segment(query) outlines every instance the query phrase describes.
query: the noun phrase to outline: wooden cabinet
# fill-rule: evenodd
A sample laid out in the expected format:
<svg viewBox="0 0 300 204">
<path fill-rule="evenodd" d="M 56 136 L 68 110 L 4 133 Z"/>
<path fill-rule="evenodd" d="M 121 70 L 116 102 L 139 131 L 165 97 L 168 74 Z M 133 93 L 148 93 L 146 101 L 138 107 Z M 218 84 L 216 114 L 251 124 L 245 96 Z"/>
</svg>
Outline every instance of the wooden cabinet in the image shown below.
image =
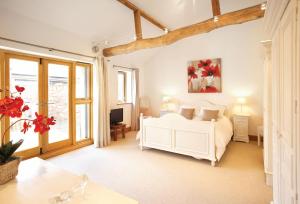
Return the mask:
<svg viewBox="0 0 300 204">
<path fill-rule="evenodd" d="M 248 125 L 249 115 L 234 115 L 233 117 L 234 131 L 234 135 L 233 140 L 236 141 L 249 142 Z"/>
</svg>

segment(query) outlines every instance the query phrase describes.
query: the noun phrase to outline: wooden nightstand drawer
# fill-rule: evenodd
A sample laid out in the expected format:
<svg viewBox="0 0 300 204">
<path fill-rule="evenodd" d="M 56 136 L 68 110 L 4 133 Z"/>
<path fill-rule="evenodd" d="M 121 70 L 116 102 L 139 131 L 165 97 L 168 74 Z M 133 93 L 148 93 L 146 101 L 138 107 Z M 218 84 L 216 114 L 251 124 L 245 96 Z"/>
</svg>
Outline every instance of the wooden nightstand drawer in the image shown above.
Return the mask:
<svg viewBox="0 0 300 204">
<path fill-rule="evenodd" d="M 237 123 L 248 123 L 248 117 L 242 116 L 237 116 L 235 117 L 234 118 L 234 122 Z"/>
<path fill-rule="evenodd" d="M 233 117 L 234 131 L 234 135 L 233 139 L 234 141 L 238 141 L 249 142 L 248 125 L 248 116 L 242 115 L 234 115 Z"/>
</svg>

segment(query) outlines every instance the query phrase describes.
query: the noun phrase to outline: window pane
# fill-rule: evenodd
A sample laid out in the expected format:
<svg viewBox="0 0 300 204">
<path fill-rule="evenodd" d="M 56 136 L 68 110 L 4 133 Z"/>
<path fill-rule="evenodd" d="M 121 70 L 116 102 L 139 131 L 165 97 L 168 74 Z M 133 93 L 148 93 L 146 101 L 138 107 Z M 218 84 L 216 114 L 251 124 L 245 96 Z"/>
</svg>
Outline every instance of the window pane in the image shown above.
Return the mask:
<svg viewBox="0 0 300 204">
<path fill-rule="evenodd" d="M 49 131 L 49 143 L 57 142 L 60 141 L 65 140 L 69 138 L 69 105 L 68 101 L 69 93 L 69 85 L 68 87 L 69 79 L 69 67 L 65 65 L 52 64 L 48 64 L 48 113 L 49 117 L 51 116 L 55 117 L 56 121 L 56 125 L 51 127 L 51 131 Z"/>
<path fill-rule="evenodd" d="M 15 90 L 15 86 L 17 85 L 25 87 L 25 91 L 22 93 L 22 97 L 26 105 L 27 105 L 31 108 L 24 113 L 22 118 L 34 119 L 35 112 L 38 112 L 38 73 L 39 63 L 34 61 L 30 61 L 17 59 L 9 59 L 10 73 L 10 89 L 13 93 Z M 33 128 L 29 129 L 25 136 L 21 131 L 23 127 L 23 123 L 19 122 L 10 129 L 10 139 L 16 142 L 21 139 L 25 139 L 23 143 L 17 151 L 20 151 L 28 149 L 39 146 L 39 137 L 37 133 L 34 133 Z M 15 122 L 19 118 L 15 118 L 10 120 L 11 124 Z"/>
<path fill-rule="evenodd" d="M 125 74 L 122 72 L 118 72 L 118 101 L 125 102 Z"/>
<path fill-rule="evenodd" d="M 89 84 L 88 86 L 89 78 L 88 80 L 89 73 L 88 75 L 89 70 L 87 68 L 80 66 L 76 66 L 76 98 L 88 98 Z"/>
<path fill-rule="evenodd" d="M 81 105 L 76 105 L 76 141 L 80 141 L 84 139 L 88 139 L 89 137 L 89 105 L 85 104 L 79 104 Z"/>
<path fill-rule="evenodd" d="M 130 103 L 132 102 L 132 76 L 131 72 L 126 72 L 126 97 L 127 95 L 126 99 L 127 101 L 125 102 Z"/>
</svg>

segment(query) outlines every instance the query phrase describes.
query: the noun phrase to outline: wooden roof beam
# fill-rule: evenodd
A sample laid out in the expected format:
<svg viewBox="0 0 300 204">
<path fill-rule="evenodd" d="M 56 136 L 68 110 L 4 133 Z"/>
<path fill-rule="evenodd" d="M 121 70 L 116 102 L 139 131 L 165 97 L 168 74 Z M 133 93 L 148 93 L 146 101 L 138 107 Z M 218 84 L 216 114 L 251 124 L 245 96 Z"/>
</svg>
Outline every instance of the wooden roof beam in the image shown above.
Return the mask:
<svg viewBox="0 0 300 204">
<path fill-rule="evenodd" d="M 140 12 L 141 11 L 137 10 L 135 11 L 134 12 L 134 16 L 135 26 L 136 40 L 138 40 L 142 39 L 142 32 L 141 19 Z"/>
<path fill-rule="evenodd" d="M 226 26 L 237 24 L 239 24 L 258 19 L 263 17 L 265 11 L 261 9 L 261 3 L 259 5 L 236 11 L 221 15 L 217 18 L 219 19 L 216 23 L 213 18 L 207 20 L 202 22 L 185 27 L 177 29 L 172 31 L 167 34 L 157 37 L 153 38 L 143 39 L 126 44 L 107 48 L 103 50 L 103 55 L 106 57 L 129 53 L 142 49 L 153 48 L 168 45 L 180 40 L 186 38 L 196 35 L 209 32 L 216 29 Z"/>
<path fill-rule="evenodd" d="M 220 5 L 219 0 L 211 0 L 213 15 L 214 16 L 219 16 L 221 13 L 220 9 Z"/>
<path fill-rule="evenodd" d="M 127 0 L 116 0 L 119 2 L 135 12 L 135 11 L 139 10 L 140 14 L 140 16 L 144 17 L 145 19 L 151 23 L 164 31 L 169 28 L 167 28 L 167 27 L 152 17 L 144 11 L 129 1 Z"/>
</svg>

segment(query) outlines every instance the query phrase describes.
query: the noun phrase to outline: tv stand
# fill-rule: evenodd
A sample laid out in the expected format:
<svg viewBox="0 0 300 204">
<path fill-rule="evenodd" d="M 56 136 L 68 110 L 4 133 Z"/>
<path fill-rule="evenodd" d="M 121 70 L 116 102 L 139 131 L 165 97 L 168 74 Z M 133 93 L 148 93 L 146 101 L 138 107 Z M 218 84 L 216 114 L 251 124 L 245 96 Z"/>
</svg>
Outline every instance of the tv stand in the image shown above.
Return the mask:
<svg viewBox="0 0 300 204">
<path fill-rule="evenodd" d="M 119 131 L 122 133 L 122 137 L 125 138 L 125 133 L 126 125 L 121 123 L 116 123 L 118 124 L 112 124 L 110 125 L 111 133 L 112 133 L 111 135 L 114 141 L 118 141 L 117 140 L 118 131 Z"/>
</svg>

